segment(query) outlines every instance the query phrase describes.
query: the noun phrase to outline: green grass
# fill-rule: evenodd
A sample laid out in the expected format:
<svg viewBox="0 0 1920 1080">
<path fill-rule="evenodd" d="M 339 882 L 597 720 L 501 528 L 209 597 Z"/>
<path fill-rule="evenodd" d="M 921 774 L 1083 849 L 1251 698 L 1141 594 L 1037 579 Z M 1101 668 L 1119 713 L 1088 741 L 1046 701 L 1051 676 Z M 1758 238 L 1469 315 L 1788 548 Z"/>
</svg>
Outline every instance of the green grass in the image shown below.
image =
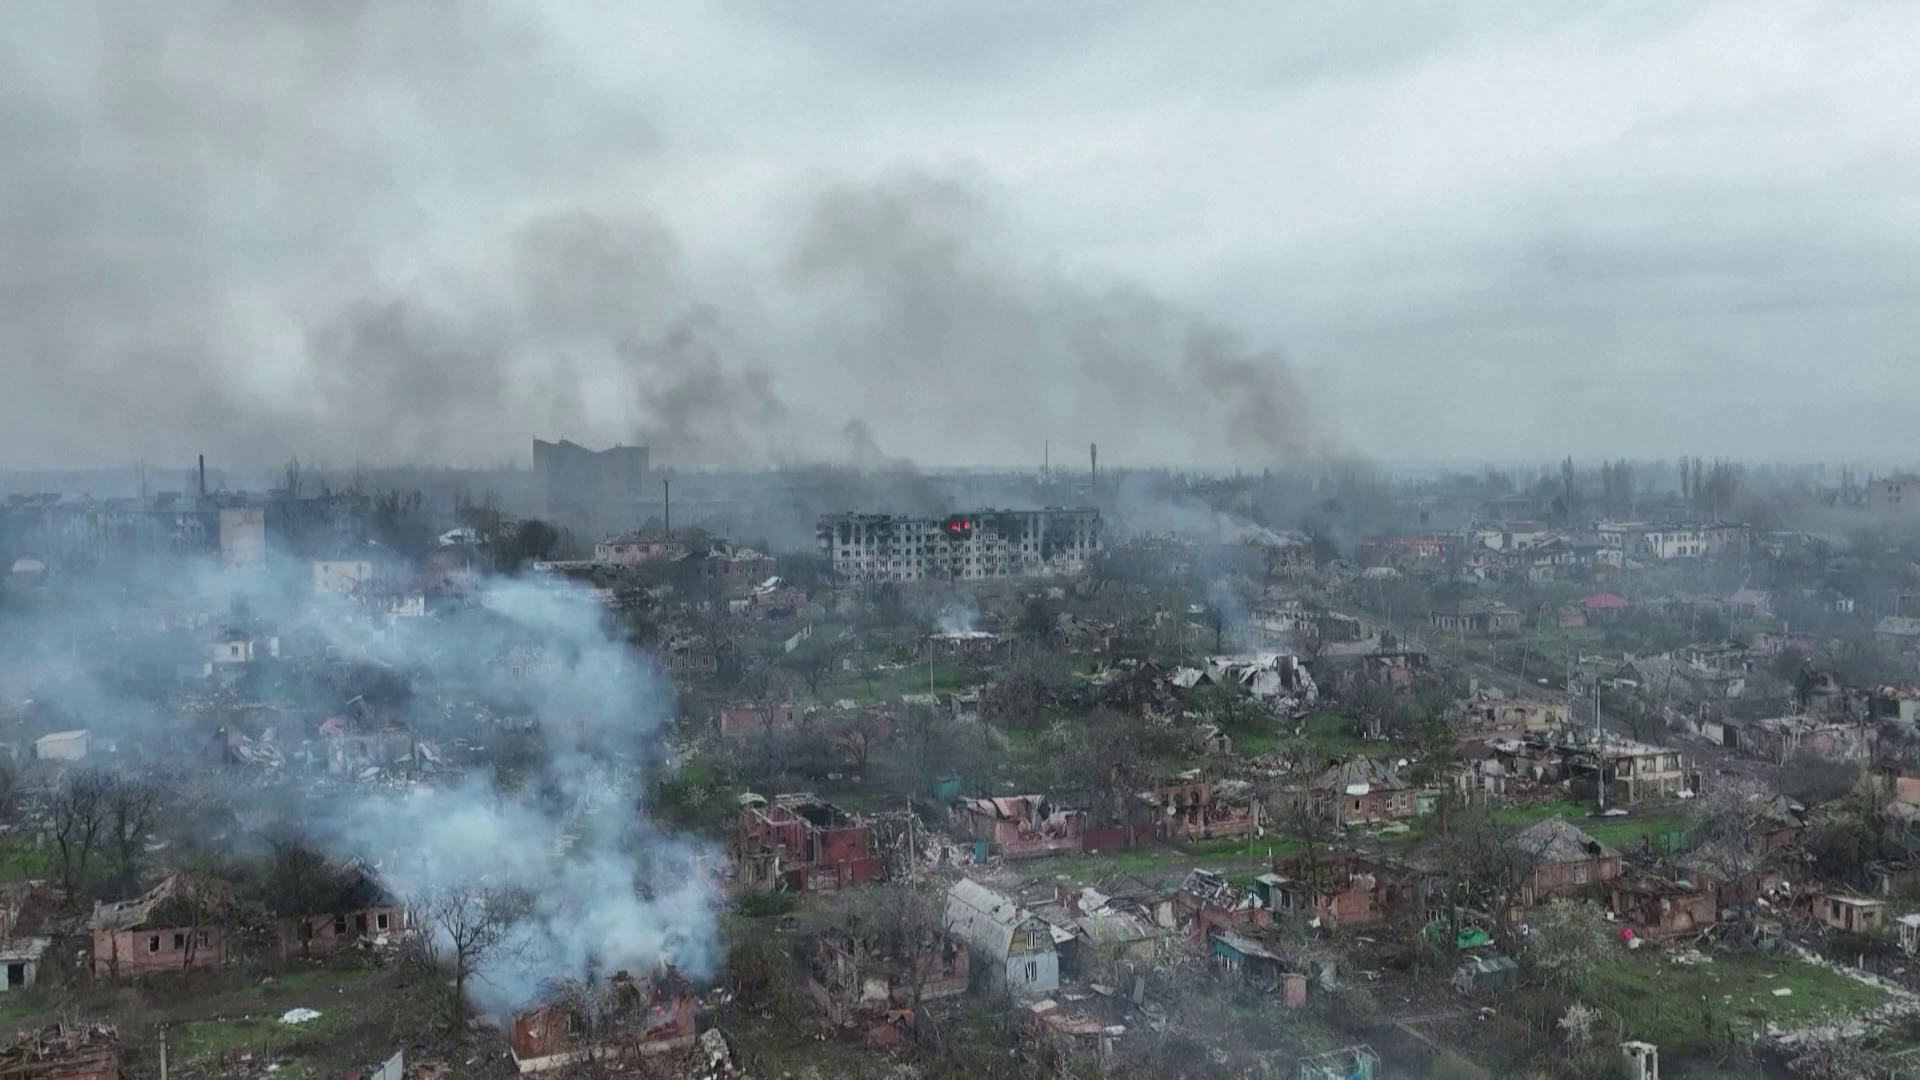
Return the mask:
<svg viewBox="0 0 1920 1080">
<path fill-rule="evenodd" d="M 1582 828 L 1596 840 L 1614 847 L 1625 849 L 1638 847 L 1642 839 L 1685 830 L 1687 822 L 1684 818 L 1677 816 L 1661 816 L 1659 817 L 1616 819 L 1595 819 L 1609 822 L 1605 824 L 1592 824 L 1582 823 Z"/>
<path fill-rule="evenodd" d="M 1622 849 L 1637 848 L 1642 839 L 1685 830 L 1687 823 L 1685 817 L 1674 814 L 1664 814 L 1642 817 L 1634 816 L 1609 818 L 1589 816 L 1593 808 L 1588 803 L 1563 800 L 1527 806 L 1503 808 L 1497 812 L 1498 820 L 1518 828 L 1524 828 L 1546 818 L 1560 818 L 1571 822 L 1600 842 Z"/>
<path fill-rule="evenodd" d="M 37 991 L 26 989 L 19 989 L 0 994 L 0 1023 L 8 1023 L 31 1017 L 45 1010 L 48 1006 L 46 999 Z"/>
<path fill-rule="evenodd" d="M 378 974 L 377 969 L 369 967 L 316 967 L 281 972 L 275 975 L 271 983 L 262 982 L 255 985 L 255 991 L 262 996 L 292 993 L 323 994 L 335 994 L 361 986 L 370 981 Z M 320 1004 L 309 1004 L 308 1007 L 324 1010 Z"/>
<path fill-rule="evenodd" d="M 1360 738 L 1352 733 L 1352 720 L 1334 713 L 1321 712 L 1308 715 L 1302 723 L 1302 735 L 1322 756 L 1348 758 L 1386 754 L 1391 752 L 1387 743 Z"/>
<path fill-rule="evenodd" d="M 1674 964 L 1664 955 L 1630 954 L 1618 965 L 1599 974 L 1598 1000 L 1619 1015 L 1627 1038 L 1657 1043 L 1664 1054 L 1679 1057 L 1714 1049 L 1715 1032 L 1731 1030 L 1738 1038 L 1758 1033 L 1768 1022 L 1791 1026 L 1803 1025 L 1824 1017 L 1858 1014 L 1884 1002 L 1883 992 L 1820 967 L 1790 959 L 1743 955 L 1714 956 L 1709 962 L 1693 965 Z M 1778 998 L 1772 991 L 1785 988 L 1792 993 Z"/>
<path fill-rule="evenodd" d="M 12 881 L 48 879 L 57 875 L 57 854 L 51 846 L 42 846 L 19 840 L 14 840 L 0 847 L 0 881 Z"/>
</svg>

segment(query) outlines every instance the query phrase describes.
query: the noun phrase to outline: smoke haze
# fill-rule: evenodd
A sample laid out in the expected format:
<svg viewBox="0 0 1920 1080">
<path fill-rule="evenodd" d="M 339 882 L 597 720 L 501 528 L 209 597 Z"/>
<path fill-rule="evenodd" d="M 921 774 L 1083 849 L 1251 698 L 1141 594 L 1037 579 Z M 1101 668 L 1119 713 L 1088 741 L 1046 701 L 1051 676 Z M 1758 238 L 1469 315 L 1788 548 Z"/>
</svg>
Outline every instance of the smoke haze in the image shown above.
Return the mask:
<svg viewBox="0 0 1920 1080">
<path fill-rule="evenodd" d="M 673 169 L 648 109 L 592 83 L 538 20 L 499 4 L 112 1 L 86 19 L 64 4 L 31 3 L 0 60 L 1 123 L 19 152 L 0 167 L 11 204 L 0 219 L 0 463 L 216 458 L 260 464 L 279 460 L 484 462 L 522 456 L 531 435 L 654 443 L 667 463 L 732 464 L 859 459 L 930 446 L 941 460 L 1026 460 L 1048 432 L 1063 446 L 1124 432 L 1130 455 L 1270 462 L 1310 447 L 1312 436 L 1285 360 L 1136 287 L 1079 282 L 1042 264 L 996 207 L 990 182 L 901 168 L 861 181 L 795 183 L 796 213 L 738 258 L 716 256 L 663 216 L 654 193 Z"/>
</svg>

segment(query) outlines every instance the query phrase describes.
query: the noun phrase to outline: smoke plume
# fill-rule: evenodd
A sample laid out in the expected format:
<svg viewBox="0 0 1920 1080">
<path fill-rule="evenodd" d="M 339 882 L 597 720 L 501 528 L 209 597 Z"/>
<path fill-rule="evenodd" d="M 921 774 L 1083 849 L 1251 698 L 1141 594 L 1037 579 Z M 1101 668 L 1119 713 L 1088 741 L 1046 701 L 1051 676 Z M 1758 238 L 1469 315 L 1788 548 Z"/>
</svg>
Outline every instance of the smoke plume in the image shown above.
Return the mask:
<svg viewBox="0 0 1920 1080">
<path fill-rule="evenodd" d="M 1163 459 L 1271 464 L 1312 451 L 1318 440 L 1285 357 L 1134 286 L 1067 272 L 1024 242 L 991 183 L 908 168 L 839 182 L 792 179 L 785 214 L 763 207 L 776 222 L 746 243 L 720 244 L 659 195 L 686 166 L 656 117 L 672 119 L 673 103 L 634 103 L 599 86 L 535 10 L 453 1 L 111 0 L 91 8 L 28 0 L 0 46 L 0 135 L 12 149 L 0 172 L 0 465 L 190 459 L 197 450 L 242 469 L 285 461 L 474 463 L 524 457 L 530 436 L 653 443 L 656 460 L 684 466 L 786 463 L 856 457 L 1033 464 L 1045 437 L 1059 447 L 1103 441 L 1117 462 Z"/>
</svg>

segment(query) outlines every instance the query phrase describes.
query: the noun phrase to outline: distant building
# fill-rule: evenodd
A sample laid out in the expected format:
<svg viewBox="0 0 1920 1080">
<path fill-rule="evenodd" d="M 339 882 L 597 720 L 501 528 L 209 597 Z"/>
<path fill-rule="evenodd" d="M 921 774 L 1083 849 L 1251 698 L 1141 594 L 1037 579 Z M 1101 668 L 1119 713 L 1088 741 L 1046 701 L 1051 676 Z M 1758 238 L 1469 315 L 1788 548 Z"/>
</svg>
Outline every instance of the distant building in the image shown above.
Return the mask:
<svg viewBox="0 0 1920 1080">
<path fill-rule="evenodd" d="M 264 566 L 266 559 L 266 513 L 264 507 L 225 507 L 219 511 L 219 537 L 221 562 L 230 568 L 253 569 Z"/>
<path fill-rule="evenodd" d="M 684 556 L 687 552 L 687 544 L 664 533 L 634 532 L 611 537 L 596 544 L 594 558 L 596 562 L 627 566 L 670 561 Z"/>
<path fill-rule="evenodd" d="M 551 443 L 536 439 L 533 443 L 535 502 L 537 515 L 597 534 L 644 519 L 650 492 L 650 452 L 648 447 L 617 446 L 596 452 L 566 440 Z"/>
<path fill-rule="evenodd" d="M 373 562 L 366 560 L 317 560 L 312 563 L 313 588 L 316 593 L 339 595 L 351 595 L 371 583 L 375 574 Z"/>
<path fill-rule="evenodd" d="M 822 516 L 817 530 L 822 550 L 842 579 L 863 582 L 902 582 L 968 580 L 1078 574 L 1102 548 L 1102 523 L 1098 509 L 1085 508 L 1011 511 L 985 510 L 939 518 L 915 518 L 882 514 L 843 514 Z"/>
<path fill-rule="evenodd" d="M 1519 611 L 1501 602 L 1489 600 L 1470 600 L 1450 609 L 1433 612 L 1430 616 L 1430 623 L 1435 630 L 1451 633 L 1490 634 L 1518 631 L 1523 618 Z"/>
<path fill-rule="evenodd" d="M 1867 488 L 1867 501 L 1869 510 L 1876 513 L 1909 514 L 1920 512 L 1920 476 L 1908 474 L 1891 477 L 1870 482 Z"/>
<path fill-rule="evenodd" d="M 1596 527 L 1603 550 L 1632 559 L 1664 561 L 1684 558 L 1711 557 L 1742 552 L 1746 549 L 1750 532 L 1746 525 L 1717 523 L 1665 524 L 1638 522 L 1607 522 Z"/>
</svg>

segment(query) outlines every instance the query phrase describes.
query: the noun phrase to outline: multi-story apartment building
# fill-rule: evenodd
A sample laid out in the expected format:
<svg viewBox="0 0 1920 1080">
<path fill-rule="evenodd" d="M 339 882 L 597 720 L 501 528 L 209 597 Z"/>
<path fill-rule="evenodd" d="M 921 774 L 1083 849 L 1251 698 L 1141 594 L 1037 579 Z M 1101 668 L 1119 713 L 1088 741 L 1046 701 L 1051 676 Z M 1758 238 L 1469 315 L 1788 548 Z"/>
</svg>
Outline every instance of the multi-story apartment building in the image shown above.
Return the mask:
<svg viewBox="0 0 1920 1080">
<path fill-rule="evenodd" d="M 1625 558 L 1664 560 L 1700 557 L 1712 557 L 1745 551 L 1750 531 L 1746 525 L 1717 523 L 1699 524 L 1617 523 L 1608 522 L 1596 527 L 1603 553 L 1610 551 Z"/>
<path fill-rule="evenodd" d="M 915 518 L 881 514 L 840 514 L 823 516 L 817 528 L 822 550 L 843 580 L 873 582 L 947 581 L 1075 574 L 1102 548 L 1102 524 L 1098 509 L 1013 510 L 985 510 L 939 518 Z"/>
<path fill-rule="evenodd" d="M 1902 514 L 1920 511 L 1920 476 L 1903 474 L 1870 482 L 1867 486 L 1868 509 L 1877 513 Z"/>
</svg>

